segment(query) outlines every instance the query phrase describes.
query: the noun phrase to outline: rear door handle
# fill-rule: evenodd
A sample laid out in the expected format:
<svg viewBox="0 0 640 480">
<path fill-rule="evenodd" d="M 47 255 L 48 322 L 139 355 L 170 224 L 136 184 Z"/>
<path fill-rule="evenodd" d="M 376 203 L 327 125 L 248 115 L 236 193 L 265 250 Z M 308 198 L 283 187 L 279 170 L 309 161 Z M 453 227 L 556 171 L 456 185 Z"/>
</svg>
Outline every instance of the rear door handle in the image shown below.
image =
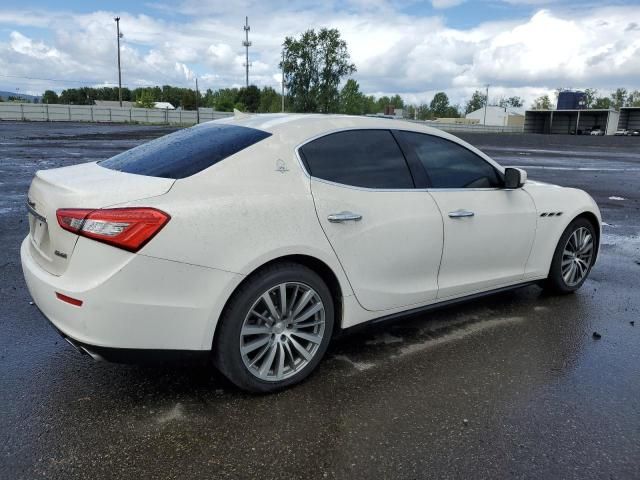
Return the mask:
<svg viewBox="0 0 640 480">
<path fill-rule="evenodd" d="M 462 209 L 459 209 L 455 211 L 449 212 L 448 216 L 451 218 L 457 218 L 472 217 L 474 216 L 474 212 Z"/>
<path fill-rule="evenodd" d="M 362 215 L 353 212 L 343 211 L 343 212 L 331 214 L 328 215 L 328 221 L 332 223 L 341 223 L 349 221 L 359 221 L 362 219 Z"/>
</svg>

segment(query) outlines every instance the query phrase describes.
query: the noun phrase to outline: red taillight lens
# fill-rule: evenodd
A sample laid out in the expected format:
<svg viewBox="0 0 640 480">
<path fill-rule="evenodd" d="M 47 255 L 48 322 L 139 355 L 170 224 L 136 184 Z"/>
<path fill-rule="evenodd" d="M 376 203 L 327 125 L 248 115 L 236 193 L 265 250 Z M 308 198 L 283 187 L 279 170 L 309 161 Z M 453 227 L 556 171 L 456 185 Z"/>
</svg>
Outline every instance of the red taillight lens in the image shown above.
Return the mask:
<svg viewBox="0 0 640 480">
<path fill-rule="evenodd" d="M 59 209 L 56 213 L 59 225 L 64 229 L 76 234 L 109 244 L 135 253 L 157 234 L 170 219 L 169 214 L 153 208 L 135 208 L 95 209 Z"/>
</svg>

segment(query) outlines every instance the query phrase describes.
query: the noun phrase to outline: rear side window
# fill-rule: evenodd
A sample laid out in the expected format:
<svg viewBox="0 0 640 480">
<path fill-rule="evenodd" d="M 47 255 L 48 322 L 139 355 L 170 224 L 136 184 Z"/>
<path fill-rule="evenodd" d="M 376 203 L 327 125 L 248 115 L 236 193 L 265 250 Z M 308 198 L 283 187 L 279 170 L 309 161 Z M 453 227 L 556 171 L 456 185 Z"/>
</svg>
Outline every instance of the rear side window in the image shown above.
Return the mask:
<svg viewBox="0 0 640 480">
<path fill-rule="evenodd" d="M 154 140 L 119 154 L 111 158 L 98 162 L 103 167 L 127 173 L 166 178 L 179 179 L 191 176 L 248 147 L 272 135 L 261 130 L 233 125 L 211 123 L 181 130 Z"/>
<path fill-rule="evenodd" d="M 466 148 L 443 138 L 425 134 L 403 131 L 396 132 L 400 142 L 409 156 L 413 152 L 423 165 L 428 175 L 432 188 L 498 188 L 502 187 L 501 177 L 493 166 L 482 158 Z"/>
<path fill-rule="evenodd" d="M 309 173 L 314 177 L 342 184 L 361 187 L 376 188 L 404 189 L 414 187 L 412 177 L 405 159 L 396 141 L 389 130 L 350 130 L 327 135 L 305 144 L 300 150 L 304 162 Z"/>
</svg>

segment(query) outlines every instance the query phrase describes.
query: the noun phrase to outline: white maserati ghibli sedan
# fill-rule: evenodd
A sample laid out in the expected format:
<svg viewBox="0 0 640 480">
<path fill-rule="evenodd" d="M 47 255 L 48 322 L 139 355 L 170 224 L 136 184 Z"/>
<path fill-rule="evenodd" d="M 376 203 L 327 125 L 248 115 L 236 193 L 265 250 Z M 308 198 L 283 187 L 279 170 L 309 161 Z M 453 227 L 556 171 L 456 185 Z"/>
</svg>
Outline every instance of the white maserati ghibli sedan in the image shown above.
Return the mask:
<svg viewBox="0 0 640 480">
<path fill-rule="evenodd" d="M 71 345 L 99 360 L 130 361 L 150 355 L 208 354 L 221 372 L 240 388 L 256 392 L 274 391 L 301 381 L 317 367 L 334 333 L 361 323 L 420 312 L 490 293 L 534 283 L 558 293 L 572 293 L 584 283 L 597 257 L 602 222 L 596 202 L 586 192 L 527 180 L 524 170 L 502 167 L 478 149 L 445 132 L 401 120 L 348 116 L 267 114 L 224 119 L 181 130 L 102 161 L 36 172 L 28 193 L 30 233 L 21 246 L 22 264 L 29 292 L 44 315 Z"/>
</svg>

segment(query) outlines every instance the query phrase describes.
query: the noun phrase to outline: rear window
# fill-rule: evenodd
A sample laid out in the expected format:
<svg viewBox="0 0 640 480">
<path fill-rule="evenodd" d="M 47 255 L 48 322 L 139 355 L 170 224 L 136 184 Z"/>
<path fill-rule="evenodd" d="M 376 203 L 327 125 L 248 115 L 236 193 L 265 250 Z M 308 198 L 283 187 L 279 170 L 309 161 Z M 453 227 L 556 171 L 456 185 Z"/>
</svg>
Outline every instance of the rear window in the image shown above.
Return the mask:
<svg viewBox="0 0 640 480">
<path fill-rule="evenodd" d="M 177 179 L 185 178 L 197 173 L 242 150 L 272 135 L 261 130 L 233 125 L 212 123 L 181 130 L 141 145 L 97 163 L 103 167 L 127 173 L 166 178 Z"/>
</svg>

